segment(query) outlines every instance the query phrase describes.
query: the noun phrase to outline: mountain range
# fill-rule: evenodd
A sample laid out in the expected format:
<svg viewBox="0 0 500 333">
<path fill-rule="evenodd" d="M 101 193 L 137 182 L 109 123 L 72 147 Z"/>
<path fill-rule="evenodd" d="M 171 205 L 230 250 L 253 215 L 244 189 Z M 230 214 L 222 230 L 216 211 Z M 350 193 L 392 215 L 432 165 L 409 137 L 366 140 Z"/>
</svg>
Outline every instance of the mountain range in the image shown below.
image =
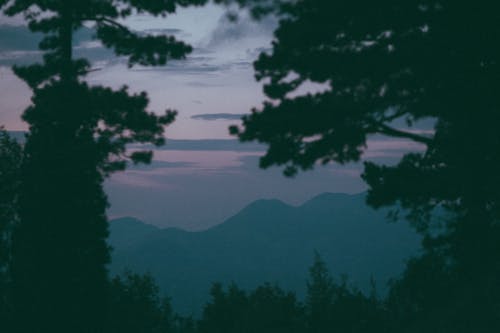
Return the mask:
<svg viewBox="0 0 500 333">
<path fill-rule="evenodd" d="M 312 263 L 315 250 L 320 254 L 337 280 L 342 275 L 348 275 L 350 283 L 363 291 L 368 291 L 371 277 L 377 282 L 378 292 L 384 293 L 388 281 L 402 272 L 406 260 L 419 252 L 420 237 L 405 222 L 391 223 L 386 220 L 387 210 L 374 210 L 365 204 L 365 194 L 352 195 L 324 193 L 297 207 L 288 205 L 278 200 L 259 200 L 252 203 L 235 215 L 218 225 L 204 231 L 190 232 L 174 228 L 161 229 L 130 217 L 113 220 L 110 225 L 110 243 L 113 248 L 112 263 L 110 269 L 112 274 L 118 274 L 127 269 L 141 273 L 152 273 L 164 293 L 170 296 L 174 307 L 179 313 L 198 315 L 209 297 L 209 288 L 214 281 L 228 284 L 232 282 L 245 289 L 253 288 L 265 282 L 276 283 L 285 289 L 295 291 L 300 299 L 305 295 L 308 269 Z"/>
</svg>

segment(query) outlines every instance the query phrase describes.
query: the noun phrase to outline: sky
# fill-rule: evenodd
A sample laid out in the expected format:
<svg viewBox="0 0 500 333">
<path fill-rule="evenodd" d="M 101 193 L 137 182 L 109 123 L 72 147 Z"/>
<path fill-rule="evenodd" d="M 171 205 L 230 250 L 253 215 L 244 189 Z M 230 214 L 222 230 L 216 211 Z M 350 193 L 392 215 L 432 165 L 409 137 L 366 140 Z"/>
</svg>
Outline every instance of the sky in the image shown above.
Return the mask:
<svg viewBox="0 0 500 333">
<path fill-rule="evenodd" d="M 180 9 L 177 14 L 162 19 L 139 14 L 124 22 L 135 30 L 157 34 L 168 33 L 193 45 L 195 51 L 184 61 L 172 61 L 165 67 L 146 68 L 142 67 L 127 68 L 125 59 L 114 56 L 83 36 L 76 47 L 76 54 L 90 58 L 95 69 L 87 78 L 90 84 L 110 86 L 118 88 L 126 84 L 132 92 L 146 91 L 150 98 L 150 110 L 158 112 L 173 108 L 179 111 L 177 121 L 166 129 L 167 145 L 156 150 L 153 165 L 137 167 L 114 175 L 104 184 L 111 204 L 108 213 L 111 218 L 131 216 L 162 227 L 177 227 L 189 230 L 202 230 L 222 222 L 256 199 L 277 198 L 295 206 L 323 192 L 359 193 L 367 189 L 360 177 L 362 164 L 317 166 L 313 172 L 301 173 L 294 179 L 285 178 L 278 167 L 265 170 L 258 169 L 258 160 L 265 150 L 264 146 L 237 143 L 228 133 L 228 125 L 239 124 L 239 118 L 253 107 L 259 107 L 265 99 L 261 84 L 255 81 L 252 64 L 261 52 L 270 48 L 276 22 L 272 17 L 256 23 L 241 11 L 237 23 L 230 22 L 225 8 L 213 5 L 200 8 Z M 10 65 L 31 62 L 40 57 L 28 39 L 25 44 L 19 42 L 32 37 L 11 28 L 23 24 L 22 19 L 0 16 L 0 124 L 11 130 L 27 130 L 26 126 L 20 119 L 23 109 L 29 105 L 30 89 L 10 71 Z M 423 149 L 419 145 L 408 141 L 374 137 L 370 141 L 364 158 L 384 163 L 395 163 L 405 152 Z M 322 87 L 309 87 L 304 91 L 318 89 Z"/>
</svg>

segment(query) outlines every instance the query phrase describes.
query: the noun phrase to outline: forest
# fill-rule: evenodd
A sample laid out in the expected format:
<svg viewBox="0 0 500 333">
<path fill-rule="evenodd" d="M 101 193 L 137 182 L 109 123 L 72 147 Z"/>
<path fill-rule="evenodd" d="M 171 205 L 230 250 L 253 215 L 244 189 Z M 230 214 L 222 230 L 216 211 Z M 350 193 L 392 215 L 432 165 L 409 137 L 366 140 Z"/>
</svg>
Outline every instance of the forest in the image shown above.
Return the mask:
<svg viewBox="0 0 500 333">
<path fill-rule="evenodd" d="M 139 34 L 121 22 L 139 12 L 167 19 L 180 8 L 206 5 L 209 0 L 0 0 L 0 8 L 6 16 L 23 16 L 32 32 L 44 34 L 40 46 L 43 62 L 13 67 L 13 72 L 31 88 L 33 96 L 21 119 L 30 127 L 24 143 L 19 143 L 5 130 L 0 131 L 0 326 L 2 332 L 311 332 L 499 332 L 500 323 L 500 65 L 500 14 L 489 1 L 416 0 L 379 2 L 332 0 L 216 0 L 212 2 L 245 8 L 256 21 L 272 14 L 279 19 L 270 51 L 262 52 L 254 64 L 256 81 L 262 82 L 266 100 L 228 131 L 242 142 L 260 142 L 267 148 L 260 160 L 260 168 L 281 167 L 284 177 L 294 177 L 299 173 L 312 171 L 318 164 L 361 162 L 369 139 L 374 136 L 401 138 L 423 145 L 424 151 L 407 153 L 395 166 L 364 162 L 363 179 L 368 187 L 367 204 L 375 208 L 392 207 L 389 219 L 410 224 L 421 236 L 423 252 L 409 260 L 403 273 L 391 281 L 387 295 L 379 295 L 375 283 L 370 294 L 361 292 L 344 277 L 332 277 L 319 253 L 313 257 L 304 301 L 275 284 L 266 284 L 250 291 L 231 285 L 214 284 L 200 318 L 178 316 L 151 276 L 129 272 L 113 277 L 108 271 L 112 250 L 107 242 L 109 227 L 106 213 L 109 203 L 102 184 L 107 178 L 137 164 L 149 164 L 153 159 L 152 147 L 165 145 L 165 128 L 175 121 L 178 111 L 167 108 L 161 115 L 150 110 L 147 92 L 131 93 L 126 86 L 118 89 L 88 84 L 86 77 L 93 69 L 88 59 L 75 57 L 73 41 L 77 30 L 92 25 L 97 40 L 117 55 L 127 57 L 129 66 L 168 66 L 171 61 L 185 59 L 194 48 L 173 36 Z M 309 82 L 327 85 L 328 90 L 302 95 L 293 92 Z M 434 120 L 431 131 L 419 131 L 413 125 L 424 119 Z M 435 213 L 445 217 L 441 224 L 433 223 Z M 131 144 L 141 144 L 144 150 L 130 150 Z"/>
</svg>

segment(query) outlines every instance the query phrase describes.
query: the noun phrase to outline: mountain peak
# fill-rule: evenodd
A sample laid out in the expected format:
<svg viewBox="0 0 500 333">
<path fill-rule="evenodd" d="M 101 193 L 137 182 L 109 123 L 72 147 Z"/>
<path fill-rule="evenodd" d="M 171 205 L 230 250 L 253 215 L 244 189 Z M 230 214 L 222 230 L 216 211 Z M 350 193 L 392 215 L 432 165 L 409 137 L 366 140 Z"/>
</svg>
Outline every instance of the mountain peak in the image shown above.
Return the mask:
<svg viewBox="0 0 500 333">
<path fill-rule="evenodd" d="M 122 217 L 110 221 L 110 235 L 109 239 L 111 244 L 114 244 L 118 246 L 129 246 L 129 245 L 142 240 L 150 234 L 160 229 L 150 224 L 147 224 L 133 217 Z"/>
<path fill-rule="evenodd" d="M 345 273 L 363 290 L 369 291 L 368 279 L 372 275 L 381 286 L 390 278 L 400 274 L 408 257 L 415 254 L 419 248 L 419 236 L 406 224 L 386 224 L 385 213 L 371 209 L 364 202 L 364 194 L 354 195 L 330 193 L 324 193 L 308 201 L 306 206 L 295 207 L 278 200 L 257 200 L 229 219 L 215 227 L 195 233 L 182 232 L 177 229 L 168 229 L 162 232 L 153 231 L 142 235 L 135 233 L 111 234 L 111 245 L 115 248 L 111 269 L 114 273 L 121 272 L 126 267 L 138 272 L 150 272 L 159 282 L 163 290 L 169 292 L 175 308 L 182 313 L 199 313 L 194 304 L 204 304 L 207 300 L 207 291 L 213 281 L 228 283 L 232 281 L 245 288 L 253 288 L 265 282 L 279 282 L 284 288 L 292 290 L 303 296 L 306 292 L 304 284 L 314 250 L 319 251 L 334 275 Z M 134 218 L 128 221 L 134 225 Z"/>
<path fill-rule="evenodd" d="M 119 224 L 122 226 L 126 225 L 129 226 L 141 226 L 149 228 L 157 228 L 152 225 L 143 222 L 135 217 L 129 216 L 123 216 L 125 217 L 121 217 L 110 220 L 110 224 Z"/>
<path fill-rule="evenodd" d="M 288 213 L 296 207 L 294 207 L 289 205 L 278 199 L 259 199 L 249 204 L 238 213 L 221 224 L 209 229 L 212 232 L 227 228 L 232 229 L 236 228 L 242 232 L 247 229 L 260 230 L 258 226 L 267 228 L 269 225 L 265 222 L 273 216 L 277 217 Z"/>
<path fill-rule="evenodd" d="M 292 207 L 279 199 L 260 199 L 255 201 L 254 201 L 245 207 L 244 210 L 251 209 L 273 208 L 278 207 L 285 207 L 287 208 Z"/>
</svg>

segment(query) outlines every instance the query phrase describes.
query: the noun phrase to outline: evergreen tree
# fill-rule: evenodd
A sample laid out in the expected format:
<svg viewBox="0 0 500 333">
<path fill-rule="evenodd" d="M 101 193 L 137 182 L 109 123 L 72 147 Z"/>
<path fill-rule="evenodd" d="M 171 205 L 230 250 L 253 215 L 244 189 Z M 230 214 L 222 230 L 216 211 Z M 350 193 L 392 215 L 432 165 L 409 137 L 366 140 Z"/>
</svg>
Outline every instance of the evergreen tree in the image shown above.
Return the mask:
<svg viewBox="0 0 500 333">
<path fill-rule="evenodd" d="M 139 34 L 118 22 L 137 12 L 164 16 L 175 12 L 178 6 L 201 5 L 207 1 L 199 0 L 146 1 L 136 0 L 0 0 L 0 8 L 8 15 L 23 14 L 33 32 L 41 32 L 46 36 L 39 45 L 44 54 L 43 63 L 13 68 L 15 73 L 33 89 L 32 105 L 24 112 L 23 117 L 30 129 L 24 152 L 19 203 L 19 223 L 14 231 L 12 269 L 15 330 L 21 332 L 102 332 L 106 318 L 107 272 L 106 266 L 109 261 L 109 249 L 106 243 L 108 232 L 106 214 L 107 200 L 102 188 L 103 180 L 112 172 L 124 169 L 128 163 L 151 162 L 152 151 L 136 151 L 128 154 L 125 147 L 130 143 L 149 143 L 160 145 L 164 143 L 163 128 L 174 120 L 175 112 L 170 110 L 159 116 L 147 110 L 148 100 L 146 93 L 130 95 L 125 87 L 118 90 L 88 86 L 83 78 L 92 68 L 86 59 L 75 59 L 73 55 L 73 35 L 85 24 L 94 24 L 96 38 L 118 55 L 128 56 L 129 65 L 164 65 L 168 59 L 182 59 L 192 48 L 170 36 L 151 36 Z"/>
<path fill-rule="evenodd" d="M 342 277 L 341 283 L 336 283 L 332 277 L 325 263 L 316 251 L 313 264 L 310 268 L 309 273 L 309 279 L 307 283 L 306 309 L 307 323 L 307 331 L 312 333 L 333 332 L 337 331 L 342 332 L 386 332 L 388 328 L 386 323 L 385 314 L 378 300 L 370 297 L 366 296 L 358 290 L 348 285 L 348 280 L 346 276 Z"/>
<path fill-rule="evenodd" d="M 309 274 L 310 278 L 307 282 L 307 289 L 306 306 L 308 322 L 308 330 L 312 333 L 328 332 L 333 324 L 333 319 L 331 316 L 331 312 L 334 299 L 335 286 L 332 278 L 327 268 L 325 263 L 317 252 L 315 252 L 313 265 L 309 268 Z"/>
<path fill-rule="evenodd" d="M 202 317 L 198 324 L 198 328 L 199 332 L 204 333 L 220 332 L 220 333 L 243 332 L 250 332 L 248 325 L 248 316 L 249 302 L 246 293 L 234 284 L 231 284 L 226 292 L 221 283 L 214 283 L 210 291 L 211 300 L 204 308 Z"/>
<path fill-rule="evenodd" d="M 204 308 L 203 316 L 198 325 L 199 333 L 232 333 L 236 332 L 245 333 L 289 332 L 293 333 L 304 332 L 305 327 L 303 309 L 298 303 L 294 294 L 283 290 L 277 286 L 265 284 L 248 293 L 242 290 L 233 284 L 225 291 L 221 284 L 214 284 L 211 291 L 212 300 Z"/>
<path fill-rule="evenodd" d="M 275 5 L 274 10 L 281 18 L 270 53 L 263 52 L 255 63 L 256 78 L 265 82 L 264 91 L 270 101 L 244 118 L 244 128 L 232 127 L 231 131 L 243 141 L 257 140 L 270 145 L 267 153 L 261 160 L 261 166 L 284 165 L 286 175 L 294 175 L 300 170 L 310 169 L 317 163 L 357 161 L 362 156 L 368 136 L 379 135 L 407 139 L 422 144 L 425 152 L 406 155 L 397 166 L 380 166 L 367 163 L 364 178 L 370 186 L 369 202 L 376 207 L 399 202 L 402 206 L 413 210 L 413 217 L 426 217 L 426 212 L 437 205 L 448 207 L 463 216 L 475 216 L 476 220 L 491 221 L 499 218 L 500 179 L 498 175 L 500 135 L 495 125 L 499 119 L 500 98 L 498 92 L 499 62 L 500 54 L 495 46 L 500 35 L 499 14 L 486 2 L 471 3 L 451 1 L 385 1 L 374 3 L 355 1 L 304 0 L 289 1 L 270 1 Z M 324 91 L 302 95 L 293 93 L 306 82 L 323 84 Z M 421 119 L 435 119 L 434 129 L 429 133 L 412 130 L 411 125 Z M 261 6 L 266 1 L 240 0 L 245 4 Z"/>
<path fill-rule="evenodd" d="M 299 304 L 294 293 L 285 291 L 277 285 L 264 284 L 255 289 L 249 296 L 250 308 L 249 322 L 247 325 L 251 328 L 250 332 L 256 333 L 260 332 L 267 333 L 295 333 L 304 332 L 305 328 L 305 316 L 303 306 Z"/>
<path fill-rule="evenodd" d="M 12 230 L 17 221 L 17 203 L 20 178 L 20 171 L 22 159 L 22 148 L 20 144 L 8 135 L 10 134 L 0 127 L 0 322 L 2 326 L 6 326 L 10 316 L 11 306 L 9 297 L 10 273 L 11 245 L 11 238 Z"/>
<path fill-rule="evenodd" d="M 153 333 L 161 333 L 174 332 L 175 318 L 168 298 L 160 298 L 158 286 L 150 275 L 138 275 L 127 271 L 123 276 L 117 276 L 111 280 L 109 312 L 107 323 L 107 332 L 136 333 L 136 332 Z"/>
<path fill-rule="evenodd" d="M 283 165 L 287 176 L 312 168 L 318 163 L 359 161 L 370 136 L 379 135 L 409 140 L 422 145 L 423 152 L 407 154 L 398 164 L 389 166 L 366 163 L 363 178 L 370 185 L 368 203 L 375 207 L 396 204 L 409 212 L 407 216 L 424 236 L 425 256 L 411 262 L 406 273 L 393 289 L 406 303 L 421 324 L 413 331 L 496 331 L 499 326 L 500 293 L 497 282 L 500 276 L 500 132 L 497 125 L 500 120 L 500 50 L 496 45 L 500 37 L 499 14 L 488 1 L 470 2 L 446 0 L 368 2 L 364 1 L 295 0 L 283 1 L 235 0 L 239 3 L 259 8 L 267 4 L 281 18 L 271 51 L 261 54 L 255 65 L 257 79 L 265 82 L 264 91 L 270 100 L 246 117 L 242 128 L 232 127 L 231 131 L 243 141 L 257 140 L 270 146 L 260 166 Z M 445 209 L 444 228 L 436 230 L 430 219 L 436 208 Z M 323 90 L 303 95 L 297 93 L 297 89 L 309 82 L 322 84 Z M 412 124 L 425 119 L 435 122 L 432 130 L 414 130 Z M 437 288 L 444 283 L 451 284 L 443 289 Z M 412 278 L 420 275 L 424 280 Z"/>
</svg>

